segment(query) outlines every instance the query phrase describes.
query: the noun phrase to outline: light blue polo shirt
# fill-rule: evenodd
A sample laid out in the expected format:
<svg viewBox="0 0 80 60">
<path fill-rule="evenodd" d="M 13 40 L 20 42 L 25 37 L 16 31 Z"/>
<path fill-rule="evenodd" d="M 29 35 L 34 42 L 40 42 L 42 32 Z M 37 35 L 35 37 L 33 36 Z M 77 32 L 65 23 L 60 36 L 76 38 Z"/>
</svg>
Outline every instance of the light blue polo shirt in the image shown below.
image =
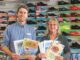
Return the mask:
<svg viewBox="0 0 80 60">
<path fill-rule="evenodd" d="M 17 22 L 13 24 L 8 26 L 5 31 L 4 33 L 3 44 L 4 45 L 8 47 L 14 54 L 15 52 L 14 46 L 13 42 L 16 40 L 20 40 L 25 38 L 29 38 L 35 40 L 36 40 L 36 33 L 35 29 L 30 26 L 26 25 L 28 24 L 22 25 L 21 25 Z"/>
</svg>

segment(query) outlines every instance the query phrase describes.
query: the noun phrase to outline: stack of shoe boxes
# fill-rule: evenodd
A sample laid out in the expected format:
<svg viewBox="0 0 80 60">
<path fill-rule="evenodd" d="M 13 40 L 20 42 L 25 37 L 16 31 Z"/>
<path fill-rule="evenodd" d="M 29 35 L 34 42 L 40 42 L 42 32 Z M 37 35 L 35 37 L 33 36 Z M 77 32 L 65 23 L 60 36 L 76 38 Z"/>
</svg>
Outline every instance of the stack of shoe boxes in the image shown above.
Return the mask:
<svg viewBox="0 0 80 60">
<path fill-rule="evenodd" d="M 58 2 L 59 8 L 59 18 L 62 20 L 59 20 L 60 28 L 62 32 L 62 34 L 66 36 L 67 38 L 71 40 L 70 42 L 69 40 L 69 43 L 71 47 L 71 56 L 72 60 L 76 60 L 74 59 L 80 60 L 79 56 L 80 58 L 80 53 L 79 55 L 80 51 L 80 0 L 69 0 L 69 2 L 64 1 L 60 1 Z"/>
<path fill-rule="evenodd" d="M 29 17 L 27 21 L 28 25 L 36 27 L 36 34 L 37 38 L 36 39 L 40 40 L 40 38 L 44 36 L 46 33 L 47 24 L 46 23 L 50 18 L 58 16 L 57 12 L 58 14 L 58 9 L 52 6 L 50 6 L 45 2 L 36 2 L 35 4 L 33 3 L 29 3 L 25 4 L 29 7 Z M 55 12 L 56 12 L 56 13 L 55 14 Z"/>
<path fill-rule="evenodd" d="M 36 6 L 32 3 L 28 3 L 26 4 L 29 8 L 29 13 L 28 17 L 29 17 L 27 21 L 27 24 L 32 25 L 30 26 L 35 26 L 37 24 L 36 19 L 36 15 L 35 14 L 36 10 Z"/>
<path fill-rule="evenodd" d="M 15 23 L 16 19 L 15 11 L 14 10 L 11 10 L 7 11 L 8 15 L 8 25 L 13 24 L 11 23 Z"/>
<path fill-rule="evenodd" d="M 19 3 L 18 1 L 19 0 L 15 1 L 10 0 L 12 1 L 5 0 L 7 1 L 0 1 L 0 5 L 1 3 L 0 8 L 0 41 L 1 41 L 3 37 L 3 33 L 5 29 L 7 26 L 8 25 L 14 23 L 16 19 L 16 14 L 15 16 L 16 9 Z"/>
<path fill-rule="evenodd" d="M 0 0 L 0 45 L 2 43 L 4 35 L 3 37 L 3 33 L 4 31 L 8 25 L 14 23 L 15 21 L 16 16 L 15 13 L 17 7 L 19 3 L 17 0 L 16 1 L 10 0 L 9 1 L 7 0 L 3 1 L 5 0 Z M 7 55 L 2 51 L 0 51 L 0 60 L 7 60 Z M 17 4 L 17 2 L 18 2 L 18 3 Z"/>
<path fill-rule="evenodd" d="M 48 8 L 46 3 L 42 2 L 36 2 L 38 3 L 33 4 L 35 3 L 29 3 L 25 4 L 29 7 L 29 14 L 27 22 L 27 24 L 36 28 L 36 34 L 37 38 L 36 39 L 40 40 L 41 37 L 45 34 L 46 30 L 46 21 L 48 20 L 47 16 L 47 12 Z"/>
<path fill-rule="evenodd" d="M 14 23 L 16 19 L 16 16 L 13 10 L 11 10 L 6 12 L 4 11 L 0 11 L 0 41 L 3 36 L 3 33 L 6 27 L 10 24 Z"/>
<path fill-rule="evenodd" d="M 3 11 L 0 11 L 0 39 L 4 38 L 3 37 L 3 32 L 8 24 L 7 23 L 7 13 Z"/>
<path fill-rule="evenodd" d="M 42 37 L 42 35 L 43 37 L 46 31 L 46 21 L 48 20 L 47 15 L 48 5 L 46 3 L 42 2 L 37 2 L 36 7 L 36 14 L 37 26 L 38 26 L 37 31 L 37 37 L 38 39 Z"/>
<path fill-rule="evenodd" d="M 80 29 L 79 29 L 79 26 L 80 26 L 80 11 L 79 11 L 80 10 L 80 7 L 79 8 L 80 4 L 78 0 L 75 1 L 78 1 L 78 2 L 74 2 L 74 0 L 73 0 L 73 2 L 72 2 L 72 0 L 70 0 L 69 2 L 66 2 L 66 1 L 58 1 L 58 8 L 54 7 L 54 6 L 48 6 L 48 4 L 46 4 L 45 2 L 38 2 L 34 6 L 35 7 L 34 15 L 32 17 L 35 17 L 32 19 L 32 21 L 35 21 L 32 23 L 33 27 L 35 25 L 36 26 L 36 32 L 37 34 L 36 35 L 37 35 L 37 39 L 39 39 L 40 40 L 41 37 L 44 36 L 46 32 L 46 27 L 47 25 L 46 25 L 47 20 L 49 20 L 51 17 L 57 17 L 59 21 L 59 24 L 60 24 L 60 29 L 61 29 L 63 35 L 65 35 L 67 38 L 70 39 L 71 41 L 70 41 L 70 45 L 71 45 L 72 53 L 71 55 L 73 57 L 74 54 L 75 56 L 78 55 L 79 56 L 79 52 L 80 52 L 79 48 L 80 49 L 80 45 L 77 42 L 74 42 L 74 41 L 77 41 L 77 39 L 79 40 L 80 39 Z M 76 52 L 73 50 L 73 48 L 77 49 L 77 52 Z M 74 53 L 78 53 L 76 55 Z M 73 51 L 75 52 L 73 53 Z M 31 24 L 29 23 L 31 25 Z M 76 46 L 74 47 L 74 46 Z M 77 59 L 79 58 L 79 57 Z M 74 3 L 73 2 L 74 2 Z M 30 16 L 29 17 L 30 17 Z M 74 38 L 73 37 L 74 37 Z M 78 38 L 77 38 L 78 37 Z M 73 38 L 73 39 L 72 38 Z"/>
</svg>

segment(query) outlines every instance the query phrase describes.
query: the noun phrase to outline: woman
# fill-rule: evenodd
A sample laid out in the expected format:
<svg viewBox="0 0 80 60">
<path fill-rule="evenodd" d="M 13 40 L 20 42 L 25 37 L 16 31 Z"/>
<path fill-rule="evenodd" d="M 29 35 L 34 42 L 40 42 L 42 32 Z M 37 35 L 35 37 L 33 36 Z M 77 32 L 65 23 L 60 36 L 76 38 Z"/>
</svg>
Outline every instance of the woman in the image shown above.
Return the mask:
<svg viewBox="0 0 80 60">
<path fill-rule="evenodd" d="M 4 36 L 3 44 L 1 46 L 1 50 L 2 50 L 12 58 L 7 60 L 20 60 L 20 56 L 19 55 L 15 53 L 14 44 L 13 42 L 17 40 L 20 40 L 25 38 L 29 38 L 35 40 L 36 38 L 36 36 L 35 29 L 27 25 L 26 23 L 28 16 L 28 10 L 27 6 L 23 5 L 21 5 L 18 9 L 16 15 L 17 18 L 16 17 L 17 21 L 16 19 L 16 23 L 13 24 L 8 26 L 5 31 Z M 27 54 L 26 59 L 33 60 L 35 59 L 35 56 L 31 55 L 28 55 Z M 22 59 L 21 58 L 21 60 L 22 60 Z"/>
<path fill-rule="evenodd" d="M 63 52 L 62 56 L 56 56 L 56 60 L 66 60 L 67 57 L 69 56 L 70 48 L 68 45 L 68 41 L 60 32 L 58 21 L 56 19 L 53 19 L 49 20 L 47 24 L 48 26 L 47 31 L 49 32 L 46 34 L 47 35 L 41 38 L 42 42 L 44 40 L 50 40 L 54 41 L 57 40 L 62 44 L 65 46 Z M 46 57 L 46 55 L 42 53 L 41 53 L 37 55 L 39 56 L 37 57 L 41 58 Z M 54 50 L 56 50 L 55 48 Z M 65 59 L 63 59 L 63 58 L 64 58 Z"/>
</svg>

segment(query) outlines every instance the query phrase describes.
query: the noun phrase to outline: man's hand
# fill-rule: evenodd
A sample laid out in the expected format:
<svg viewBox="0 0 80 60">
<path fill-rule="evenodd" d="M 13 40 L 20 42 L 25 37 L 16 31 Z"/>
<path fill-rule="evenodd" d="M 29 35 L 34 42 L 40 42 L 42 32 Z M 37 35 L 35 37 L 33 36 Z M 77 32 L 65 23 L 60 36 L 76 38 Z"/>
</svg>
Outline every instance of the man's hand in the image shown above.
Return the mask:
<svg viewBox="0 0 80 60">
<path fill-rule="evenodd" d="M 14 53 L 14 54 L 11 55 L 12 60 L 20 60 L 20 56 L 19 55 Z"/>
<path fill-rule="evenodd" d="M 27 58 L 29 60 L 35 60 L 36 58 L 36 56 L 34 55 L 28 55 Z"/>
</svg>

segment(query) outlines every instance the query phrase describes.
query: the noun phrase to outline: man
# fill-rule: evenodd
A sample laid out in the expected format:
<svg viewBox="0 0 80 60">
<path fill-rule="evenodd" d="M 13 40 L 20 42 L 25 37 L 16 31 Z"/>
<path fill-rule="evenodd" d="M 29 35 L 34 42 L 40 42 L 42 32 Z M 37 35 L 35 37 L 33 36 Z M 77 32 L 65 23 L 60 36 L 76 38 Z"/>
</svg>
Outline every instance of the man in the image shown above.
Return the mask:
<svg viewBox="0 0 80 60">
<path fill-rule="evenodd" d="M 18 8 L 16 15 L 17 19 L 16 17 L 16 23 L 13 24 L 8 26 L 5 31 L 4 35 L 3 44 L 1 44 L 1 50 L 2 50 L 11 57 L 11 60 L 13 59 L 14 60 L 20 60 L 20 56 L 15 53 L 14 46 L 13 42 L 17 40 L 20 40 L 25 38 L 29 38 L 35 40 L 36 38 L 36 36 L 35 29 L 31 27 L 26 24 L 26 20 L 28 17 L 28 8 L 26 6 L 22 5 Z M 26 59 L 30 60 L 34 60 L 35 58 L 36 57 L 32 55 L 28 55 L 27 57 L 26 55 Z"/>
</svg>

